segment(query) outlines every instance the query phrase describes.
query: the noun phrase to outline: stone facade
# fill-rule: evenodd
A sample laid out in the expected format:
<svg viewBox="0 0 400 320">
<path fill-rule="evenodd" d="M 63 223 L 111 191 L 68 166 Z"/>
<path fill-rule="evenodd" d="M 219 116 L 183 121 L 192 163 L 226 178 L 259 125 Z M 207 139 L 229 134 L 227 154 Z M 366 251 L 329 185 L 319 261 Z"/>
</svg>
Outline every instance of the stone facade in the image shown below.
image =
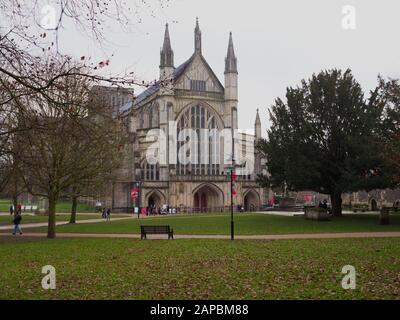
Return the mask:
<svg viewBox="0 0 400 320">
<path fill-rule="evenodd" d="M 200 26 L 197 20 L 195 31 L 195 49 L 193 55 L 179 67 L 174 67 L 174 54 L 172 49 L 168 26 L 165 31 L 164 43 L 160 53 L 160 80 L 120 109 L 120 115 L 127 126 L 131 137 L 131 143 L 126 148 L 126 158 L 125 165 L 119 176 L 119 181 L 113 186 L 112 205 L 115 210 L 123 210 L 137 206 L 143 207 L 168 205 L 183 211 L 218 211 L 227 210 L 230 205 L 230 172 L 232 165 L 224 163 L 196 164 L 181 164 L 171 158 L 171 139 L 175 139 L 170 124 L 172 122 L 176 123 L 178 133 L 188 128 L 198 131 L 203 129 L 232 130 L 238 129 L 238 78 L 237 63 L 231 33 L 229 37 L 228 50 L 225 62 L 225 86 L 221 83 L 203 56 L 202 51 Z M 261 137 L 261 122 L 257 111 L 254 135 L 239 133 L 235 137 L 235 144 L 242 140 L 252 153 L 243 155 L 245 166 L 254 165 L 255 170 L 239 174 L 235 186 L 236 194 L 234 204 L 243 206 L 249 210 L 259 210 L 262 205 L 267 203 L 270 191 L 259 187 L 255 180 L 258 173 L 265 172 L 265 165 L 254 150 L 254 142 Z M 155 164 L 150 164 L 147 157 L 148 149 L 156 141 L 148 138 L 160 129 L 167 137 L 165 154 L 161 155 L 167 161 Z M 228 153 L 233 154 L 232 150 L 224 150 L 225 145 L 213 140 L 209 150 L 203 151 L 199 140 L 199 158 L 209 151 L 212 158 L 215 153 L 222 157 Z M 132 201 L 129 191 L 135 186 L 139 186 L 139 200 Z M 239 156 L 235 154 L 235 159 Z"/>
<path fill-rule="evenodd" d="M 371 211 L 377 211 L 384 207 L 400 207 L 400 189 L 391 190 L 390 188 L 385 190 L 374 190 L 369 192 L 363 191 L 356 192 L 352 193 L 346 193 L 342 195 L 342 203 L 345 209 L 350 208 L 361 207 Z M 324 195 L 316 192 L 310 191 L 304 191 L 300 192 L 293 192 L 291 195 L 295 201 L 295 203 L 299 205 L 304 204 L 317 204 L 325 199 L 330 200 L 328 195 Z M 308 197 L 311 201 L 307 201 Z"/>
<path fill-rule="evenodd" d="M 363 191 L 355 193 L 347 194 L 343 195 L 343 204 L 347 206 L 361 205 L 368 206 L 368 210 L 375 211 L 383 207 L 400 207 L 400 189 L 391 190 L 390 188 L 386 190 L 375 190 L 368 192 Z"/>
</svg>

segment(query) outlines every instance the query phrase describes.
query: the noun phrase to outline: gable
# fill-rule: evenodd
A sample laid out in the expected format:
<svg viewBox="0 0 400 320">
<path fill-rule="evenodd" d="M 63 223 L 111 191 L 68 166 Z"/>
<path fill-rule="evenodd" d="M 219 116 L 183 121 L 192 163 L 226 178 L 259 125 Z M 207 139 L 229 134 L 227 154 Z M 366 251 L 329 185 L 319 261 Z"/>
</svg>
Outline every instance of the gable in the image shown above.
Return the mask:
<svg viewBox="0 0 400 320">
<path fill-rule="evenodd" d="M 201 87 L 202 91 L 223 93 L 224 89 L 221 83 L 204 58 L 200 55 L 195 55 L 185 63 L 182 66 L 178 75 L 175 81 L 175 88 L 185 90 L 191 90 L 194 81 L 195 85 Z M 206 89 L 204 91 L 203 85 Z"/>
</svg>

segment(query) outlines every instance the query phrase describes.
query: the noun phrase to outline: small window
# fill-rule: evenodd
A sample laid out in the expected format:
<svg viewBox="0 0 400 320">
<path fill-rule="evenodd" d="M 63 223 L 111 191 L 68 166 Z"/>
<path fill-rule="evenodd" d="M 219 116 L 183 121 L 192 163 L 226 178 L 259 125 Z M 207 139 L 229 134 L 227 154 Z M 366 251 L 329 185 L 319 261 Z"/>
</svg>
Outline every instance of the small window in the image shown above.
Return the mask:
<svg viewBox="0 0 400 320">
<path fill-rule="evenodd" d="M 206 83 L 205 81 L 195 80 L 191 80 L 191 90 L 194 91 L 206 91 Z"/>
</svg>

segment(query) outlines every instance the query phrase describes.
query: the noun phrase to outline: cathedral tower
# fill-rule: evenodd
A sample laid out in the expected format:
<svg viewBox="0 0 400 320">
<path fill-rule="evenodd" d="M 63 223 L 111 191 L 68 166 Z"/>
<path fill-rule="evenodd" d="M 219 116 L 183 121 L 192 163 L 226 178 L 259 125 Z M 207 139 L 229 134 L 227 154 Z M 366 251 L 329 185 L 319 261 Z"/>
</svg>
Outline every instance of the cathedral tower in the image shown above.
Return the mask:
<svg viewBox="0 0 400 320">
<path fill-rule="evenodd" d="M 201 30 L 200 30 L 198 18 L 196 18 L 195 36 L 194 40 L 195 42 L 195 53 L 200 54 L 201 56 L 202 52 L 202 39 Z"/>
<path fill-rule="evenodd" d="M 259 109 L 257 109 L 257 112 L 255 124 L 255 140 L 258 141 L 261 139 L 261 122 L 259 114 Z"/>
<path fill-rule="evenodd" d="M 237 59 L 235 55 L 232 36 L 232 33 L 230 33 L 228 47 L 227 56 L 225 60 L 225 90 L 226 112 L 231 115 L 231 121 L 233 130 L 238 128 L 237 110 L 238 102 L 238 78 L 237 63 Z"/>
<path fill-rule="evenodd" d="M 174 53 L 171 47 L 171 43 L 170 39 L 169 30 L 168 24 L 166 24 L 163 46 L 160 53 L 160 80 L 164 80 L 172 78 L 175 69 L 174 66 Z"/>
</svg>

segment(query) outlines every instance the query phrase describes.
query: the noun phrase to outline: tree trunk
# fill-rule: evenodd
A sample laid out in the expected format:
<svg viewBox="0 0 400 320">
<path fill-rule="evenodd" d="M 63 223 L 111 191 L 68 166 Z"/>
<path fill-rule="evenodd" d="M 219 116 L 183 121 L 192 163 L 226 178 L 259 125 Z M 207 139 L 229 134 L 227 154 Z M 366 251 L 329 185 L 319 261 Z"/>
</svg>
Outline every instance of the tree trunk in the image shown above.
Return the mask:
<svg viewBox="0 0 400 320">
<path fill-rule="evenodd" d="M 16 213 L 18 202 L 18 197 L 16 194 L 13 198 L 13 204 L 14 208 L 13 215 L 17 214 Z"/>
<path fill-rule="evenodd" d="M 54 239 L 56 236 L 56 200 L 53 198 L 49 198 L 49 210 L 48 215 L 49 213 L 48 222 L 48 231 L 47 238 L 52 239 Z"/>
<path fill-rule="evenodd" d="M 336 192 L 329 195 L 331 196 L 332 212 L 333 216 L 337 216 L 338 217 L 342 216 L 342 201 L 341 192 Z"/>
<path fill-rule="evenodd" d="M 70 222 L 68 223 L 72 224 L 75 224 L 76 222 L 77 205 L 77 196 L 73 196 L 72 199 L 72 204 L 71 213 Z"/>
<path fill-rule="evenodd" d="M 13 214 L 15 215 L 17 210 L 18 200 L 19 196 L 18 198 L 18 185 L 15 175 L 14 177 L 14 184 L 13 203 L 14 209 Z"/>
</svg>

